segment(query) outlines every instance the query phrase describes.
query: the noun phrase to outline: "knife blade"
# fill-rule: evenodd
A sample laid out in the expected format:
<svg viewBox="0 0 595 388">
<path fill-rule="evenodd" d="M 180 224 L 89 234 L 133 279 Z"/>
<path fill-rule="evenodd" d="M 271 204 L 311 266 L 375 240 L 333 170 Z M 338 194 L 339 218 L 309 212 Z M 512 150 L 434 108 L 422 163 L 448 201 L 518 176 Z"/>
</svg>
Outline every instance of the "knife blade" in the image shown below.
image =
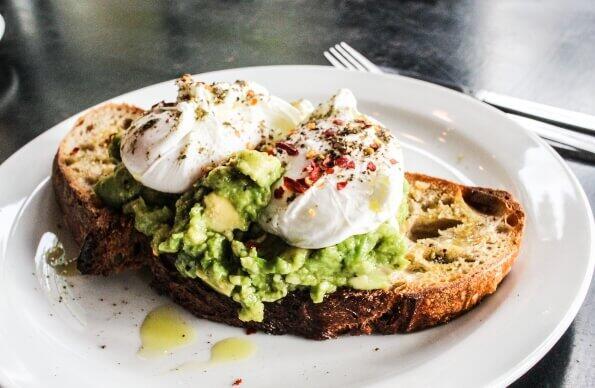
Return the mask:
<svg viewBox="0 0 595 388">
<path fill-rule="evenodd" d="M 475 91 L 463 85 L 433 77 L 396 69 L 391 69 L 388 71 L 412 78 L 435 84 L 469 95 L 502 111 L 520 116 L 526 117 L 560 127 L 595 135 L 595 116 L 579 112 L 559 108 L 497 93 L 484 90 Z"/>
<path fill-rule="evenodd" d="M 503 111 L 531 118 L 561 127 L 576 130 L 594 135 L 595 133 L 595 117 L 584 113 L 563 109 L 518 98 L 505 95 L 484 90 L 480 90 L 472 94 L 478 99 Z"/>
</svg>

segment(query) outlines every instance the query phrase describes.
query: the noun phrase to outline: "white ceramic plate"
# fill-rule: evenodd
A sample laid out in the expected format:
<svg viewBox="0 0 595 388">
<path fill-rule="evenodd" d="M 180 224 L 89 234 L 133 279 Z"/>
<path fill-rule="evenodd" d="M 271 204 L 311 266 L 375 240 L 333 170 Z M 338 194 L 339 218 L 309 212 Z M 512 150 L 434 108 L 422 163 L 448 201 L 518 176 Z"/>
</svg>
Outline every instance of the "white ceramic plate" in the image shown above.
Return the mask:
<svg viewBox="0 0 595 388">
<path fill-rule="evenodd" d="M 0 16 L 0 40 L 1 40 L 4 34 L 5 28 L 5 22 L 1 14 Z"/>
<path fill-rule="evenodd" d="M 17 152 L 0 166 L 0 386 L 38 387 L 93 386 L 230 386 L 235 378 L 243 378 L 243 386 L 266 387 L 341 386 L 464 386 L 502 385 L 512 382 L 542 357 L 569 326 L 584 298 L 594 267 L 592 213 L 585 195 L 575 177 L 552 149 L 497 111 L 466 96 L 426 83 L 397 76 L 337 71 L 328 67 L 283 66 L 237 69 L 204 74 L 199 77 L 205 81 L 247 79 L 258 81 L 280 97 L 291 99 L 302 97 L 319 102 L 343 86 L 351 89 L 359 99 L 361 110 L 375 116 L 396 133 L 404 145 L 406 168 L 469 184 L 503 188 L 512 192 L 524 206 L 527 216 L 527 225 L 521 253 L 514 267 L 497 292 L 469 313 L 448 324 L 425 331 L 404 335 L 347 337 L 318 343 L 296 337 L 255 334 L 248 337 L 258 348 L 256 355 L 248 360 L 186 372 L 168 371 L 186 360 L 207 360 L 211 342 L 231 336 L 245 336 L 242 330 L 187 317 L 197 331 L 197 341 L 165 357 L 143 361 L 136 353 L 140 343 L 138 328 L 148 310 L 167 301 L 147 287 L 148 275 L 144 273 L 107 278 L 77 277 L 61 278 L 39 258 L 50 232 L 57 234 L 72 256 L 75 252 L 67 232 L 60 228 L 60 218 L 48 178 L 57 143 L 74 124 L 75 116 L 48 130 Z M 113 99 L 147 107 L 159 100 L 175 98 L 174 84 L 170 80 Z"/>
</svg>

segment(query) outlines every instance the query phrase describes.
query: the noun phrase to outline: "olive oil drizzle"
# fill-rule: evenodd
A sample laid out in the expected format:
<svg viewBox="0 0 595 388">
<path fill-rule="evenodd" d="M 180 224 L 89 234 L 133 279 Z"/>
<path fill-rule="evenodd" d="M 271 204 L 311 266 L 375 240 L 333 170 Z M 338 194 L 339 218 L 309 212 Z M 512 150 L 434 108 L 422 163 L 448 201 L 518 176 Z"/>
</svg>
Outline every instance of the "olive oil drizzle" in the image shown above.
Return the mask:
<svg viewBox="0 0 595 388">
<path fill-rule="evenodd" d="M 60 242 L 56 242 L 54 246 L 53 246 L 44 253 L 46 263 L 52 267 L 58 275 L 65 276 L 74 276 L 79 274 L 76 263 L 76 259 L 68 260 L 63 246 Z"/>
<path fill-rule="evenodd" d="M 193 327 L 187 323 L 178 309 L 169 303 L 156 308 L 147 314 L 140 328 L 141 346 L 138 352 L 139 356 L 146 358 L 161 356 L 169 353 L 174 349 L 187 344 L 193 341 L 195 337 L 195 331 Z"/>
<path fill-rule="evenodd" d="M 231 337 L 219 341 L 212 346 L 211 351 L 210 363 L 214 364 L 226 362 L 233 362 L 247 359 L 256 353 L 256 347 L 253 342 L 247 339 L 238 337 Z"/>
<path fill-rule="evenodd" d="M 245 338 L 237 337 L 230 337 L 219 341 L 212 345 L 210 359 L 207 361 L 200 361 L 196 360 L 186 362 L 170 370 L 173 371 L 186 371 L 201 370 L 206 371 L 206 368 L 224 363 L 237 362 L 251 358 L 256 353 L 257 347 L 253 342 Z"/>
</svg>

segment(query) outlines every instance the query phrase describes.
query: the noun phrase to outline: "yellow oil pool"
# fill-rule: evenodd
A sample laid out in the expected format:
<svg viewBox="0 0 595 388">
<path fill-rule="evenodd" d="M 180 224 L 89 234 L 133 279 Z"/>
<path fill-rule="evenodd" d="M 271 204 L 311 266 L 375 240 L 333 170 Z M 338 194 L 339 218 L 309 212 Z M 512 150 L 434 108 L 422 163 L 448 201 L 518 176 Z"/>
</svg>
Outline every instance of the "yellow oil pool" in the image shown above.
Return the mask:
<svg viewBox="0 0 595 388">
<path fill-rule="evenodd" d="M 79 274 L 76 263 L 75 259 L 68 261 L 66 258 L 65 251 L 63 245 L 59 242 L 58 242 L 44 253 L 46 262 L 52 267 L 53 267 L 56 273 L 62 276 L 74 276 Z"/>
<path fill-rule="evenodd" d="M 185 345 L 194 340 L 195 336 L 194 328 L 186 322 L 179 310 L 171 304 L 167 304 L 156 308 L 147 314 L 140 328 L 141 347 L 138 353 L 141 357 L 153 357 L 163 355 L 178 347 Z"/>
<path fill-rule="evenodd" d="M 209 361 L 188 361 L 172 369 L 172 371 L 181 371 L 204 370 L 208 367 L 223 363 L 241 361 L 252 357 L 256 352 L 256 345 L 249 340 L 244 338 L 234 337 L 230 337 L 217 342 L 211 347 L 211 353 Z"/>
<path fill-rule="evenodd" d="M 256 351 L 256 346 L 248 339 L 236 337 L 231 337 L 219 341 L 212 346 L 211 351 L 210 363 L 217 363 L 238 361 L 250 358 Z"/>
</svg>

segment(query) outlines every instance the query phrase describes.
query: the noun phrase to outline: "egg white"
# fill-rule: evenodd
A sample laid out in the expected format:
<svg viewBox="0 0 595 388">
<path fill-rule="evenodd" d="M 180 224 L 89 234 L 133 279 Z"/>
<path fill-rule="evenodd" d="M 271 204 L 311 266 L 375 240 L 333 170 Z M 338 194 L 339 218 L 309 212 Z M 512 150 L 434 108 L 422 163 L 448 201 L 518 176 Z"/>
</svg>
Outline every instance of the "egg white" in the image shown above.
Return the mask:
<svg viewBox="0 0 595 388">
<path fill-rule="evenodd" d="M 224 82 L 209 84 L 193 81 L 188 75 L 178 81 L 179 90 L 178 101 L 174 104 L 158 104 L 134 122 L 122 138 L 121 147 L 122 161 L 133 177 L 147 187 L 166 193 L 180 193 L 190 188 L 209 167 L 224 161 L 237 151 L 254 148 L 265 139 L 283 137 L 311 112 L 311 105 L 306 102 L 298 104 L 297 108 L 280 98 L 270 95 L 266 89 L 254 82 L 240 81 L 230 84 Z"/>
<path fill-rule="evenodd" d="M 357 128 L 362 126 L 357 121 L 365 121 L 369 127 L 356 130 L 354 134 L 345 134 L 343 139 L 354 146 L 345 156 L 354 162 L 354 168 L 347 169 L 335 167 L 333 173 L 325 174 L 303 193 L 296 194 L 285 186 L 283 178 L 276 183 L 272 189 L 284 191 L 282 196 L 273 198 L 260 217 L 259 222 L 263 229 L 282 238 L 290 245 L 303 248 L 318 249 L 334 245 L 351 236 L 371 232 L 387 221 L 395 220 L 403 195 L 404 173 L 401 147 L 395 138 L 377 121 L 360 113 L 354 96 L 348 89 L 342 89 L 328 101 L 320 105 L 313 113 L 309 121 L 315 123 L 317 130 L 308 129 L 313 124 L 305 123 L 283 141 L 296 147 L 299 153 L 295 156 L 278 149 L 278 156 L 286 167 L 284 176 L 296 180 L 304 177 L 306 168 L 312 162 L 309 154 L 329 152 L 333 149 L 332 142 L 321 140 L 320 133 L 327 130 L 336 130 L 352 124 Z M 380 147 L 371 154 L 363 151 L 372 145 L 382 143 Z M 380 142 L 377 134 L 380 130 L 387 142 Z M 346 185 L 339 190 L 337 183 Z"/>
</svg>

